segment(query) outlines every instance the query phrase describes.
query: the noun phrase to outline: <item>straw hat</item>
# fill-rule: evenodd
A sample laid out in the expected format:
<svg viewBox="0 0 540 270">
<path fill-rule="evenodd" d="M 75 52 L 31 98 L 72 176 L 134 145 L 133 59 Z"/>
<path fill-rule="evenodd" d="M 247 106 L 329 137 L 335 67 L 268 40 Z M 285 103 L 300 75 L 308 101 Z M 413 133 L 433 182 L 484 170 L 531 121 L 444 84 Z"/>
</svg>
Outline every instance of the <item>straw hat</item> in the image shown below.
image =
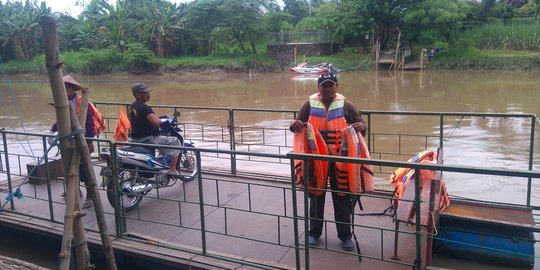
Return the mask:
<svg viewBox="0 0 540 270">
<path fill-rule="evenodd" d="M 81 90 L 82 88 L 81 86 L 74 78 L 69 75 L 65 75 L 63 78 L 64 83 L 67 84 L 72 85 L 74 87 L 75 91 Z"/>
</svg>

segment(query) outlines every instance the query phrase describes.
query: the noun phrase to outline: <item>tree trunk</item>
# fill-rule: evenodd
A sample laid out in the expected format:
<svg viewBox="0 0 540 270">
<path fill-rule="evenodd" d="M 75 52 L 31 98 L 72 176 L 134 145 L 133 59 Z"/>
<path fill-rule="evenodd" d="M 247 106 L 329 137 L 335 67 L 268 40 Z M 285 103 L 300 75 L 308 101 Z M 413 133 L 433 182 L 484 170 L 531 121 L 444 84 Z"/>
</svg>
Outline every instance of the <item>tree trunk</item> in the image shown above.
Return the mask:
<svg viewBox="0 0 540 270">
<path fill-rule="evenodd" d="M 235 29 L 231 27 L 233 34 L 235 38 L 239 44 L 244 54 L 247 52 L 242 41 L 242 40 L 237 32 L 237 31 L 233 30 Z"/>
<path fill-rule="evenodd" d="M 156 56 L 161 57 L 165 56 L 164 55 L 163 50 L 163 37 L 159 35 L 156 34 L 154 39 L 155 41 L 155 50 Z"/>
</svg>

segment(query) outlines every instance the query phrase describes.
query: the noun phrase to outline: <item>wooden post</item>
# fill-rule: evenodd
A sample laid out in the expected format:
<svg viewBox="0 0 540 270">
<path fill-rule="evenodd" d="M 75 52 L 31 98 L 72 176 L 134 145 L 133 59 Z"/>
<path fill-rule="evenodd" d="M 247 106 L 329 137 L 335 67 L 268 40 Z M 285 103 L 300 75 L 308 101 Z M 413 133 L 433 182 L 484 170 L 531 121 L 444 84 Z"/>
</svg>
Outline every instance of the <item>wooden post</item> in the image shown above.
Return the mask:
<svg viewBox="0 0 540 270">
<path fill-rule="evenodd" d="M 375 44 L 375 61 L 376 69 L 378 69 L 380 57 L 380 44 L 378 38 Z"/>
<path fill-rule="evenodd" d="M 399 51 L 400 40 L 401 32 L 398 28 L 398 35 L 397 39 L 396 50 L 394 59 L 394 63 L 397 65 L 394 66 L 394 70 L 395 69 L 399 68 L 397 67 Z"/>
<path fill-rule="evenodd" d="M 421 51 L 420 60 L 420 70 L 423 70 L 424 66 L 424 62 L 425 54 L 426 49 L 422 49 Z"/>
<path fill-rule="evenodd" d="M 293 51 L 294 57 L 294 65 L 298 64 L 297 63 L 297 61 L 298 51 L 297 44 L 295 44 L 294 47 Z"/>
<path fill-rule="evenodd" d="M 77 136 L 76 141 L 77 149 L 81 157 L 82 163 L 84 168 L 87 172 L 87 179 L 84 179 L 87 190 L 87 198 L 91 198 L 93 202 L 97 222 L 102 242 L 102 246 L 107 264 L 108 270 L 117 270 L 115 260 L 114 253 L 109 236 L 108 229 L 102 204 L 94 171 L 88 146 L 86 140 L 82 137 Z M 78 122 L 72 121 L 72 130 L 77 130 L 81 128 L 80 123 L 85 123 L 86 113 L 83 113 L 83 108 L 87 108 L 88 102 L 89 90 L 83 87 L 82 92 L 82 99 L 81 110 L 78 118 L 83 120 Z"/>
<path fill-rule="evenodd" d="M 69 105 L 64 84 L 62 78 L 62 64 L 59 60 L 58 37 L 57 38 L 56 23 L 53 17 L 43 16 L 41 19 L 45 56 L 45 60 L 54 101 L 58 128 L 58 136 L 63 137 L 69 134 L 71 130 Z M 75 216 L 79 214 L 75 209 L 78 198 L 78 181 L 79 154 L 75 155 L 72 140 L 64 139 L 60 141 L 61 155 L 64 167 L 64 172 L 66 176 L 67 192 L 62 247 L 59 256 L 59 269 L 66 270 L 70 268 L 70 262 L 73 231 Z M 78 260 L 84 260 L 84 258 L 78 258 Z"/>
<path fill-rule="evenodd" d="M 84 215 L 82 214 L 75 216 L 76 219 L 74 223 L 74 233 L 75 249 L 77 260 L 77 269 L 87 269 L 89 265 L 88 249 L 83 224 L 81 218 Z M 87 114 L 88 108 L 88 91 L 82 91 L 82 101 L 79 113 L 78 118 L 76 113 L 72 107 L 70 113 L 70 126 L 72 131 L 78 131 L 81 127 L 80 123 L 86 123 Z M 80 199 L 79 195 L 74 197 L 75 203 L 75 211 L 80 214 Z M 80 158 L 81 156 L 80 151 L 74 153 L 74 156 L 77 155 L 80 163 Z M 84 138 L 84 134 L 79 134 L 74 138 Z M 77 185 L 80 190 L 80 181 L 77 181 Z M 80 143 L 76 141 L 76 145 L 80 147 Z M 73 128 L 73 126 L 78 126 L 77 128 Z M 80 176 L 80 170 L 77 176 Z M 80 258 L 85 258 L 82 260 L 78 259 Z"/>
</svg>

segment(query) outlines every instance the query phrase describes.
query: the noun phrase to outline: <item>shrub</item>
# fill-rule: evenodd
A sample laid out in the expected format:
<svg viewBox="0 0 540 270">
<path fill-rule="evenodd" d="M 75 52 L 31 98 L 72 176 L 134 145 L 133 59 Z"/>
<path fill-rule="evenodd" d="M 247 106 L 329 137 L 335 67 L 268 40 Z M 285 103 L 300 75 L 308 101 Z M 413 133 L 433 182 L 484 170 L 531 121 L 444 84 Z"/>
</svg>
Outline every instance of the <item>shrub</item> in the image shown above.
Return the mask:
<svg viewBox="0 0 540 270">
<path fill-rule="evenodd" d="M 82 59 L 82 63 L 80 73 L 94 75 L 116 71 L 121 70 L 121 55 L 116 49 L 112 48 L 97 50 L 91 49 L 87 49 L 83 48 L 80 53 L 79 58 Z"/>
<path fill-rule="evenodd" d="M 160 64 L 159 60 L 153 54 L 147 47 L 140 43 L 129 43 L 126 50 L 123 55 L 123 64 L 126 70 L 129 72 L 138 74 L 148 72 L 154 72 L 159 68 Z"/>
</svg>

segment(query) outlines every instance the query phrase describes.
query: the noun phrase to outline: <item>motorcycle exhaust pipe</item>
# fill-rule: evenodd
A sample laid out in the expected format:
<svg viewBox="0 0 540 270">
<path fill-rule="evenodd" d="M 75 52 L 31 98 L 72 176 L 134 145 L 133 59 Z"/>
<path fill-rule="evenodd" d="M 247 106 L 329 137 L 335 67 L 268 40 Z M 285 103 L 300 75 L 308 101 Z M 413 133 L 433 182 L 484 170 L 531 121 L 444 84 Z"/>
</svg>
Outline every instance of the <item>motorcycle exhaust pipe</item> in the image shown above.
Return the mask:
<svg viewBox="0 0 540 270">
<path fill-rule="evenodd" d="M 124 188 L 124 193 L 126 193 L 130 195 L 138 195 L 151 190 L 155 187 L 151 184 L 143 184 L 141 185 L 137 185 L 132 187 Z"/>
</svg>

